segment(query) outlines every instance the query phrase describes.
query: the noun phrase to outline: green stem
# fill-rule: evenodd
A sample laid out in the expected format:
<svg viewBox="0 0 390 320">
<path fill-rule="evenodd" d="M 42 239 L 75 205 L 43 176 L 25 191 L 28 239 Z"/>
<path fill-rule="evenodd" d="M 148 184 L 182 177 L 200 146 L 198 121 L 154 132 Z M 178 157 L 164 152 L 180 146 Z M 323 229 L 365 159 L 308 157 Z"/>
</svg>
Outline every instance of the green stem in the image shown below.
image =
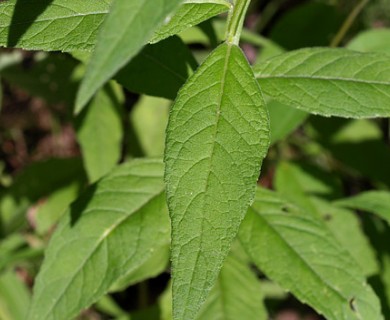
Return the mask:
<svg viewBox="0 0 390 320">
<path fill-rule="evenodd" d="M 336 35 L 332 40 L 330 46 L 331 47 L 335 47 L 339 46 L 339 45 L 354 22 L 357 17 L 366 5 L 368 4 L 369 0 L 361 0 L 359 4 L 355 7 L 344 22 L 343 24 Z"/>
<path fill-rule="evenodd" d="M 232 44 L 238 45 L 240 38 L 246 13 L 251 0 L 236 0 L 229 14 L 227 33 L 226 39 L 227 43 Z"/>
</svg>

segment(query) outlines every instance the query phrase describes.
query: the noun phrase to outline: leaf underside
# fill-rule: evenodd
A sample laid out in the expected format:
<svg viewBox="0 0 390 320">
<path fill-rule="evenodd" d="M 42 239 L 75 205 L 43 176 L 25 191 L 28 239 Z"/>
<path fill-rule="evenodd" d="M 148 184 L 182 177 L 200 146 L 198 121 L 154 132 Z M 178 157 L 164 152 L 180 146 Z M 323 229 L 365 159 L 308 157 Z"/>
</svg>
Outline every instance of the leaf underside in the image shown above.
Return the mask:
<svg viewBox="0 0 390 320">
<path fill-rule="evenodd" d="M 167 188 L 167 199 L 171 217 L 172 229 L 173 312 L 175 320 L 184 319 L 194 319 L 217 277 L 223 261 L 238 230 L 240 224 L 253 197 L 262 160 L 266 153 L 269 141 L 268 118 L 260 90 L 249 65 L 240 49 L 235 46 L 222 44 L 211 54 L 182 88 L 171 111 L 167 132 L 165 159 L 166 166 L 165 177 Z"/>
</svg>

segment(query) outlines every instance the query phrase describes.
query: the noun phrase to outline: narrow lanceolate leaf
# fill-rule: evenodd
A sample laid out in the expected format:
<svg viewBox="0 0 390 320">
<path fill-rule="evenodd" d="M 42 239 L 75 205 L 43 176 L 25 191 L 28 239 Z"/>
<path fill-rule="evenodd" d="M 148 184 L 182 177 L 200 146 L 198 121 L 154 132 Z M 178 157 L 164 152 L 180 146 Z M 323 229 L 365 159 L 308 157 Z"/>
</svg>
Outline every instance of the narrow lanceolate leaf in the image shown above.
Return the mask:
<svg viewBox="0 0 390 320">
<path fill-rule="evenodd" d="M 169 222 L 165 204 L 163 178 L 162 180 L 163 163 L 153 160 L 135 160 L 120 167 L 111 174 L 92 187 L 76 202 L 72 206 L 56 230 L 47 249 L 44 262 L 35 284 L 33 300 L 27 320 L 66 320 L 74 318 L 80 311 L 98 300 L 118 279 L 145 264 L 162 241 L 166 244 L 169 240 Z"/>
<path fill-rule="evenodd" d="M 334 116 L 360 118 L 377 117 L 390 117 L 390 55 L 375 53 L 361 53 L 343 49 L 329 49 L 313 48 L 294 51 L 277 56 L 266 61 L 257 67 L 255 73 L 264 92 L 279 101 L 315 114 L 326 116 Z"/>
<path fill-rule="evenodd" d="M 109 13 L 105 19 L 100 31 L 97 41 L 96 47 L 88 65 L 85 77 L 81 85 L 76 101 L 76 111 L 80 111 L 98 89 L 134 56 L 150 38 L 155 30 L 164 20 L 179 4 L 183 0 L 134 0 L 130 1 L 126 0 L 114 0 Z"/>
<path fill-rule="evenodd" d="M 367 284 L 360 269 L 346 250 L 344 250 L 327 229 L 321 221 L 307 214 L 302 214 L 302 210 L 283 199 L 275 193 L 266 190 L 258 189 L 255 201 L 242 224 L 239 235 L 241 241 L 254 263 L 272 280 L 291 292 L 303 302 L 308 304 L 329 320 L 343 320 L 384 319 L 381 314 L 379 301 L 373 291 Z"/>
<path fill-rule="evenodd" d="M 335 204 L 345 207 L 371 212 L 376 214 L 385 220 L 390 224 L 390 192 L 384 191 L 368 191 L 349 198 L 344 199 L 336 201 Z"/>
<path fill-rule="evenodd" d="M 53 0 L 49 1 L 45 0 L 9 0 L 0 2 L 0 46 L 15 47 L 33 50 L 43 50 L 47 51 L 56 50 L 62 51 L 81 50 L 92 50 L 96 40 L 97 31 L 108 11 L 111 0 L 78 1 L 60 0 Z"/>
<path fill-rule="evenodd" d="M 263 320 L 267 319 L 267 313 L 263 301 L 263 295 L 261 289 L 259 280 L 246 263 L 241 261 L 233 255 L 229 255 L 225 261 L 216 283 L 199 314 L 197 320 L 252 320 L 254 319 Z"/>
<path fill-rule="evenodd" d="M 269 141 L 268 118 L 260 90 L 249 65 L 238 46 L 222 44 L 210 55 L 180 91 L 171 112 L 167 132 L 165 156 L 166 169 L 165 175 L 172 226 L 173 311 L 175 320 L 184 319 L 193 320 L 217 277 L 223 261 L 237 232 L 239 226 L 253 198 L 262 160 L 266 153 Z"/>
<path fill-rule="evenodd" d="M 121 145 L 123 134 L 122 121 L 120 107 L 122 96 L 117 86 L 113 83 L 109 83 L 99 92 L 87 107 L 76 119 L 77 136 L 80 144 L 86 171 L 87 171 L 90 181 L 94 182 L 109 172 L 118 162 L 120 158 L 122 149 Z"/>
<path fill-rule="evenodd" d="M 178 9 L 172 17 L 168 17 L 165 24 L 156 31 L 150 42 L 153 43 L 160 41 L 172 35 L 180 33 L 182 31 L 221 13 L 228 11 L 231 6 L 230 2 L 226 0 L 189 0 L 184 2 L 182 6 Z"/>
</svg>

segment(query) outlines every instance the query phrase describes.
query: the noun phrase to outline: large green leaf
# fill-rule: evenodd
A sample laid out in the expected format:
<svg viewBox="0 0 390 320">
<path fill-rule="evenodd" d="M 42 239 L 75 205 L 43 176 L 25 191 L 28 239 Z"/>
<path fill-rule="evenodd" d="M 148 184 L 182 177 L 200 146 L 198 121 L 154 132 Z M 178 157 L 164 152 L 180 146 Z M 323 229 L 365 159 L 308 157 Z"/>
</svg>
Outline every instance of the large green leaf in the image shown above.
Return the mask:
<svg viewBox="0 0 390 320">
<path fill-rule="evenodd" d="M 329 320 L 358 319 L 382 319 L 379 302 L 373 291 L 367 284 L 360 269 L 348 252 L 344 250 L 329 231 L 324 227 L 323 223 L 307 214 L 302 214 L 302 210 L 270 191 L 259 189 L 257 193 L 255 201 L 242 224 L 239 235 L 241 241 L 254 263 L 271 279 L 290 291 L 301 301 L 310 305 Z"/>
<path fill-rule="evenodd" d="M 92 1 L 46 0 L 11 0 L 0 2 L 0 46 L 15 47 L 31 50 L 43 50 L 48 51 L 53 50 L 70 51 L 78 49 L 88 50 L 92 50 L 96 41 L 97 31 L 107 13 L 111 0 L 96 0 Z"/>
<path fill-rule="evenodd" d="M 172 258 L 174 319 L 194 319 L 199 309 L 217 278 L 219 270 L 253 197 L 262 160 L 266 153 L 269 141 L 268 118 L 260 90 L 249 65 L 240 49 L 235 45 L 222 44 L 211 54 L 182 88 L 171 110 L 167 131 L 166 148 L 165 152 L 167 197 L 172 223 Z"/>
<path fill-rule="evenodd" d="M 255 74 L 264 92 L 280 102 L 302 109 L 311 113 L 327 116 L 335 116 L 359 118 L 374 117 L 390 117 L 390 55 L 375 53 L 361 53 L 343 49 L 312 48 L 294 51 L 274 57 L 257 66 Z"/>
<path fill-rule="evenodd" d="M 362 210 L 374 213 L 376 214 L 385 220 L 390 224 L 390 192 L 386 191 L 368 191 L 349 198 L 339 200 L 334 203 L 340 206 Z"/>
<path fill-rule="evenodd" d="M 60 51 L 93 50 L 96 42 L 97 32 L 109 10 L 111 0 L 95 0 L 91 2 L 62 0 L 33 0 L 9 0 L 0 2 L 0 46 L 16 47 L 31 50 Z M 203 21 L 228 9 L 228 2 L 224 0 L 208 0 L 202 1 L 190 0 L 185 2 L 171 18 L 167 24 L 158 29 L 152 38 L 155 42 Z"/>
<path fill-rule="evenodd" d="M 44 262 L 36 281 L 33 300 L 28 319 L 53 320 L 70 319 L 77 315 L 79 311 L 96 301 L 119 279 L 145 263 L 151 256 L 155 248 L 159 247 L 161 242 L 167 243 L 169 239 L 169 223 L 165 205 L 164 188 L 162 177 L 163 165 L 159 160 L 135 160 L 118 168 L 87 191 L 79 200 L 74 203 L 56 230 L 47 249 Z"/>
<path fill-rule="evenodd" d="M 191 27 L 214 16 L 229 10 L 232 5 L 229 1 L 225 0 L 186 0 L 183 4 L 168 21 L 168 22 L 156 31 L 150 42 L 153 43 L 160 41 L 172 35 L 180 33 L 181 31 Z"/>
<path fill-rule="evenodd" d="M 80 144 L 86 171 L 87 171 L 90 181 L 94 182 L 110 171 L 118 162 L 121 156 L 123 132 L 120 106 L 123 101 L 123 98 L 119 88 L 112 83 L 109 83 L 99 92 L 91 102 L 76 119 L 77 135 Z"/>
<path fill-rule="evenodd" d="M 98 37 L 96 46 L 88 65 L 85 76 L 81 84 L 76 101 L 76 111 L 80 111 L 100 87 L 122 67 L 134 57 L 146 43 L 150 38 L 155 30 L 164 20 L 179 4 L 183 0 L 134 0 L 130 1 L 126 0 L 114 0 L 111 6 L 110 11 L 103 23 Z"/>
</svg>

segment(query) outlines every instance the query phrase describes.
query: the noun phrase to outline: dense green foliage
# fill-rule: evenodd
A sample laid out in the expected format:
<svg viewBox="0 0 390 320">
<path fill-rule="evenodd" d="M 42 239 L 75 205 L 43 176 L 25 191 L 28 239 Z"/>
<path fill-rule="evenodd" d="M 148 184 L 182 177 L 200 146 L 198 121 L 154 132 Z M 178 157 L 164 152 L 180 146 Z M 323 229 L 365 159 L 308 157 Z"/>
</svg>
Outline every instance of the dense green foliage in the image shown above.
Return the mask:
<svg viewBox="0 0 390 320">
<path fill-rule="evenodd" d="M 366 0 L 352 6 L 348 1 L 311 1 L 285 9 L 281 0 L 265 1 L 266 5 L 249 0 L 0 0 L 0 53 L 1 98 L 4 102 L 0 123 L 0 320 L 137 319 L 190 320 L 266 319 L 279 315 L 286 304 L 296 313 L 316 313 L 330 320 L 381 320 L 390 317 L 390 169 L 390 30 L 369 28 L 386 16 L 387 3 L 378 0 L 368 5 Z M 51 154 L 43 148 L 18 166 L 20 158 L 9 155 L 10 144 L 29 146 L 50 141 L 33 135 L 28 142 L 20 138 L 29 135 L 22 125 L 7 125 L 7 113 L 18 100 L 49 109 L 49 120 L 41 115 L 39 119 L 51 133 L 70 132 L 70 140 Z M 243 23 L 250 12 L 261 17 L 256 23 Z"/>
</svg>

